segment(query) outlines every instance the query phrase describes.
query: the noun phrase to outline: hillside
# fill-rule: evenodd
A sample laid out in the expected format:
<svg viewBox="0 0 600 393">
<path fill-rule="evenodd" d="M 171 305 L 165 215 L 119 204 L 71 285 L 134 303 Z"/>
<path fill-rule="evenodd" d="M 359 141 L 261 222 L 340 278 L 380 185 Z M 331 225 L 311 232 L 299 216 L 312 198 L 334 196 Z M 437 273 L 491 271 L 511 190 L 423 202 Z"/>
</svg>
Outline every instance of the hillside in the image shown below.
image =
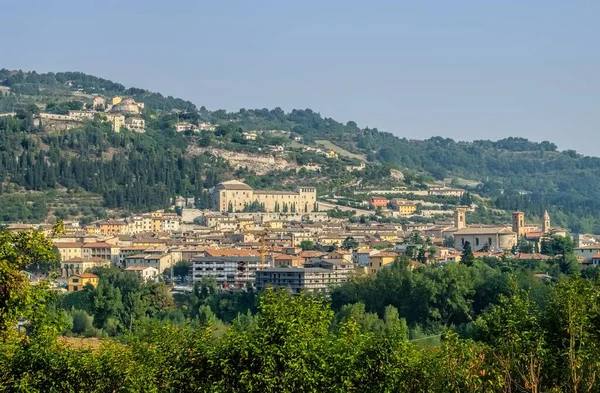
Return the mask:
<svg viewBox="0 0 600 393">
<path fill-rule="evenodd" d="M 406 185 L 457 177 L 474 182 L 470 190 L 484 197 L 492 208 L 524 210 L 532 220 L 548 209 L 557 225 L 568 226 L 572 231 L 600 233 L 600 221 L 594 213 L 600 208 L 596 197 L 600 192 L 600 158 L 582 156 L 573 151 L 560 152 L 551 142 L 535 143 L 522 138 L 510 138 L 498 141 L 459 142 L 439 137 L 423 140 L 400 138 L 377 129 L 361 128 L 354 122 L 343 124 L 309 109 L 285 112 L 281 109 L 242 109 L 236 112 L 198 108 L 190 102 L 137 88 L 128 88 L 118 83 L 77 72 L 41 73 L 4 70 L 0 71 L 0 112 L 15 112 L 15 116 L 0 116 L 0 193 L 11 196 L 13 205 L 16 193 L 79 190 L 102 196 L 105 208 L 141 210 L 168 206 L 170 198 L 178 195 L 195 196 L 198 207 L 208 207 L 210 203 L 206 190 L 226 178 L 240 178 L 255 187 L 291 188 L 300 183 L 318 186 L 319 193 L 348 193 L 357 187 L 404 185 L 389 175 L 393 169 L 403 171 Z M 106 97 L 125 96 L 145 105 L 140 115 L 145 121 L 145 134 L 124 130 L 116 134 L 107 122 L 96 118 L 65 132 L 34 124 L 35 115 L 41 110 L 59 114 L 89 104 L 93 96 L 98 94 Z M 265 173 L 265 168 L 253 169 L 252 160 L 232 160 L 214 151 L 243 152 L 250 156 L 275 157 L 279 168 Z M 31 219 L 19 212 L 28 207 L 25 203 L 21 208 L 0 211 L 0 221 Z M 177 124 L 214 124 L 214 131 L 176 131 Z M 350 171 L 346 168 L 360 163 L 359 157 L 364 157 L 368 163 L 364 171 Z M 319 145 L 339 154 L 334 160 L 318 150 Z M 274 146 L 285 146 L 284 151 L 271 151 Z M 97 213 L 80 213 L 90 219 Z"/>
</svg>

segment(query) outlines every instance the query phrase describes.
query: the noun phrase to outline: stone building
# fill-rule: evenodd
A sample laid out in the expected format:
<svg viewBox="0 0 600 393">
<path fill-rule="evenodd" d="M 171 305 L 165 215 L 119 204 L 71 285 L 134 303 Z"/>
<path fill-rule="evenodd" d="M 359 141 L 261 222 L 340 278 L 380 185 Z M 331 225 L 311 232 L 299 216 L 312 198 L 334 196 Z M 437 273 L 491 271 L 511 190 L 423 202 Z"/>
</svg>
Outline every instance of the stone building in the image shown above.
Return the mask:
<svg viewBox="0 0 600 393">
<path fill-rule="evenodd" d="M 315 210 L 316 206 L 316 188 L 299 186 L 295 191 L 274 191 L 254 190 L 248 185 L 235 179 L 218 184 L 215 188 L 213 196 L 216 210 L 234 212 L 244 211 L 245 208 L 255 204 L 264 212 L 311 212 Z"/>
</svg>

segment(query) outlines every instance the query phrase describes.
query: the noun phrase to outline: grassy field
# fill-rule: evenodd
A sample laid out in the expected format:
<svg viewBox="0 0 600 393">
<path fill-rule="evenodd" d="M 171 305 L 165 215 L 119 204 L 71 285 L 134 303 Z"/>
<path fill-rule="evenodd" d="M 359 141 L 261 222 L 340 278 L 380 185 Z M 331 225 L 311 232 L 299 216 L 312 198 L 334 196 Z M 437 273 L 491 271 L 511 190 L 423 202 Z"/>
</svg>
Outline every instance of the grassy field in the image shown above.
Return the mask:
<svg viewBox="0 0 600 393">
<path fill-rule="evenodd" d="M 346 150 L 334 144 L 330 141 L 326 140 L 316 140 L 317 144 L 324 146 L 327 149 L 332 150 L 339 154 L 340 155 L 347 157 L 356 159 L 362 161 L 366 161 L 366 157 L 364 155 L 356 154 L 349 152 Z"/>
</svg>

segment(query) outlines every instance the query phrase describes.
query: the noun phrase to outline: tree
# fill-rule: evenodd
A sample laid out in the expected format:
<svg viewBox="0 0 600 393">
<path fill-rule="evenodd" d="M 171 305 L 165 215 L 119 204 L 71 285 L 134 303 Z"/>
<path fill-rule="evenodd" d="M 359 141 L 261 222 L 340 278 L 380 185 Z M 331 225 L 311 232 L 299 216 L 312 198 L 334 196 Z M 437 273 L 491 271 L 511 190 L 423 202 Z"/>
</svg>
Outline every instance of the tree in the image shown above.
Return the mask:
<svg viewBox="0 0 600 393">
<path fill-rule="evenodd" d="M 461 263 L 465 264 L 467 266 L 473 266 L 473 264 L 475 259 L 471 246 L 470 242 L 466 241 L 465 242 L 463 246 L 463 251 L 461 259 Z"/>
<path fill-rule="evenodd" d="M 38 231 L 22 231 L 14 233 L 3 230 L 0 233 L 0 337 L 4 335 L 8 329 L 14 327 L 18 319 L 27 318 L 30 322 L 30 328 L 35 332 L 48 326 L 41 326 L 49 317 L 46 309 L 47 305 L 53 298 L 53 294 L 47 291 L 48 285 L 46 281 L 34 286 L 29 285 L 28 279 L 20 271 L 32 266 L 50 269 L 58 266 L 58 257 L 53 248 L 51 241 Z"/>
<path fill-rule="evenodd" d="M 312 250 L 314 249 L 314 242 L 310 240 L 303 240 L 302 242 L 301 240 L 300 246 L 303 251 Z"/>
<path fill-rule="evenodd" d="M 547 349 L 540 312 L 524 291 L 516 289 L 516 285 L 513 281 L 513 294 L 508 297 L 502 296 L 499 305 L 494 306 L 477 320 L 476 324 L 479 329 L 478 338 L 489 344 L 494 354 L 498 357 L 506 386 L 527 386 L 531 392 L 539 392 L 541 387 L 542 371 Z"/>
<path fill-rule="evenodd" d="M 471 193 L 467 192 L 464 192 L 460 199 L 460 200 L 459 204 L 463 206 L 468 206 L 470 207 L 473 203 L 473 199 Z"/>
<path fill-rule="evenodd" d="M 347 250 L 354 249 L 358 248 L 358 241 L 356 241 L 353 237 L 347 236 L 349 237 L 346 237 L 342 244 L 341 248 Z"/>
<path fill-rule="evenodd" d="M 517 245 L 517 249 L 519 253 L 532 253 L 533 251 L 533 245 L 527 241 L 526 236 L 521 236 L 523 237 L 520 237 L 518 242 Z"/>
<path fill-rule="evenodd" d="M 189 261 L 187 261 L 181 260 L 176 263 L 173 269 L 173 272 L 174 276 L 180 277 L 182 281 L 186 281 L 184 280 L 189 276 L 190 272 L 191 265 Z"/>
</svg>

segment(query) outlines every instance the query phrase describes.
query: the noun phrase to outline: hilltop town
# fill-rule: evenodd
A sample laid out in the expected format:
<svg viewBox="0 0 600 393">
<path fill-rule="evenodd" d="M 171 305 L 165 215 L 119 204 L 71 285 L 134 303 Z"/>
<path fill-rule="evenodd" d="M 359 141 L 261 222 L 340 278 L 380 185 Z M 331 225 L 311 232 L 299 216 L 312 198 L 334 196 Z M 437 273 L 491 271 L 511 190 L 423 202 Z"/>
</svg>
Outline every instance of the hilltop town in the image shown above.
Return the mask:
<svg viewBox="0 0 600 393">
<path fill-rule="evenodd" d="M 220 183 L 211 190 L 214 210 L 201 210 L 189 207 L 194 202 L 175 198 L 172 212 L 160 211 L 132 215 L 121 219 L 99 220 L 82 226 L 76 221 L 62 221 L 62 233 L 54 235 L 52 241 L 60 256 L 60 277 L 55 283 L 68 291 L 82 291 L 88 283 L 98 285 L 95 269 L 110 267 L 136 273 L 145 280 L 181 284 L 175 290 L 191 290 L 194 284 L 213 278 L 220 289 L 245 291 L 251 288 L 283 287 L 295 294 L 305 291 L 328 292 L 334 287 L 355 277 L 374 275 L 406 256 L 412 270 L 418 266 L 460 263 L 465 258 L 482 258 L 500 261 L 547 261 L 556 258 L 550 244 L 556 239 L 569 237 L 567 230 L 551 225 L 550 215 L 546 211 L 540 225 L 528 222 L 523 212 L 513 212 L 511 221 L 495 225 L 467 222 L 467 214 L 474 206 L 458 206 L 443 220 L 432 223 L 396 222 L 385 223 L 375 220 L 377 216 L 337 218 L 331 216 L 331 210 L 321 211 L 315 187 L 300 186 L 294 191 L 256 190 L 241 181 L 233 180 Z M 388 199 L 376 191 L 370 196 L 368 209 L 385 210 L 391 216 L 416 217 L 417 205 L 404 200 Z M 576 236 L 574 259 L 582 268 L 600 263 L 600 244 L 595 237 Z M 11 224 L 6 230 L 16 232 L 28 229 L 38 229 L 51 235 L 54 226 L 50 224 Z M 443 193 L 458 197 L 461 190 L 433 186 L 426 195 Z M 177 281 L 173 272 L 178 268 Z"/>
</svg>

